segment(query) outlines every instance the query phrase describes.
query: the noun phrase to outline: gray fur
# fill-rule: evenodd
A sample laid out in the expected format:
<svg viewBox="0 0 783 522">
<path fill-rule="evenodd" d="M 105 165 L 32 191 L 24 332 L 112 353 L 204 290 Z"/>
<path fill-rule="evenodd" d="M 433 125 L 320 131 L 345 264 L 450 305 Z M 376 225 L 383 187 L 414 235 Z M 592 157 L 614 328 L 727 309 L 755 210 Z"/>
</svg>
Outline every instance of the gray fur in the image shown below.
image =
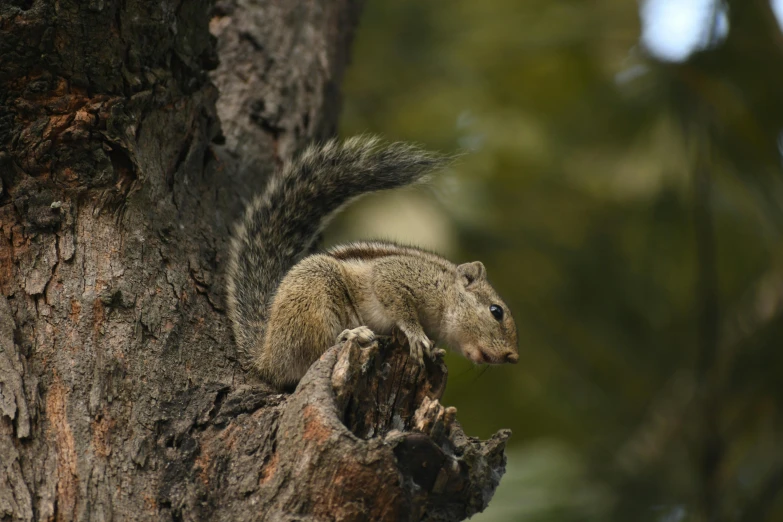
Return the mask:
<svg viewBox="0 0 783 522">
<path fill-rule="evenodd" d="M 419 181 L 429 172 L 445 165 L 450 159 L 404 143 L 382 144 L 379 139 L 372 137 L 354 137 L 342 143 L 332 140 L 321 146 L 311 146 L 296 160 L 287 164 L 271 178 L 264 192 L 253 198 L 240 222 L 236 226 L 230 248 L 230 256 L 227 273 L 227 297 L 228 313 L 233 325 L 235 337 L 243 363 L 257 360 L 264 335 L 271 301 L 282 278 L 311 249 L 316 238 L 332 216 L 349 202 L 366 193 L 403 186 Z"/>
</svg>

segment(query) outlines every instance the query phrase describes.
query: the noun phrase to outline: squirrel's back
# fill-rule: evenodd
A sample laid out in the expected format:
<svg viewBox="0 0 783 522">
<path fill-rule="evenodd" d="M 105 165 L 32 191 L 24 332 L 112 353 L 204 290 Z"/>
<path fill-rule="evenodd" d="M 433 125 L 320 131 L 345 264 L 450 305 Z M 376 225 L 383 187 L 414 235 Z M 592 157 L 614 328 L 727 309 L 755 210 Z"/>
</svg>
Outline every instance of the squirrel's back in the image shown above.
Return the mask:
<svg viewBox="0 0 783 522">
<path fill-rule="evenodd" d="M 310 250 L 315 239 L 334 214 L 352 200 L 366 193 L 408 185 L 419 180 L 432 170 L 444 165 L 448 159 L 404 143 L 383 144 L 374 137 L 355 137 L 340 143 L 334 140 L 320 146 L 310 146 L 297 158 L 272 175 L 265 190 L 251 201 L 235 229 L 231 244 L 227 276 L 227 306 L 243 365 L 255 358 L 263 340 L 270 302 L 283 276 Z"/>
</svg>

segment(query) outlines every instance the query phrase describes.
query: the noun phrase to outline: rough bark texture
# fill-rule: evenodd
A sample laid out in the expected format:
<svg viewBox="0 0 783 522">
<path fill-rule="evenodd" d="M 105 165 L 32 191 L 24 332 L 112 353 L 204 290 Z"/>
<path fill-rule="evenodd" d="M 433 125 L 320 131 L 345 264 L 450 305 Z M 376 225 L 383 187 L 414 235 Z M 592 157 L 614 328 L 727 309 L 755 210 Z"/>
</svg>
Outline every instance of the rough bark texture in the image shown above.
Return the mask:
<svg viewBox="0 0 783 522">
<path fill-rule="evenodd" d="M 265 174 L 307 142 L 333 134 L 339 105 L 338 89 L 359 7 L 356 1 L 209 1 L 16 0 L 0 5 L 0 520 L 184 520 L 459 519 L 485 507 L 503 471 L 505 432 L 484 443 L 466 438 L 448 410 L 436 403 L 446 381 L 436 364 L 425 374 L 409 368 L 403 348 L 335 347 L 316 364 L 293 395 L 272 394 L 240 366 L 223 309 L 223 269 L 230 226 L 244 200 L 262 185 Z"/>
</svg>

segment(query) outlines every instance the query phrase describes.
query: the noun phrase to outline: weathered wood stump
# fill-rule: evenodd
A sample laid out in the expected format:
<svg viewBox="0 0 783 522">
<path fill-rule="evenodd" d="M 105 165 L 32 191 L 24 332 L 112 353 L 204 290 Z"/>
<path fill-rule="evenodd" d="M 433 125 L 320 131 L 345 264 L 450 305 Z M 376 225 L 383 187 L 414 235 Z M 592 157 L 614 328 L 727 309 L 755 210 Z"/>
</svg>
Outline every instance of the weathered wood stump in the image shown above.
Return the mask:
<svg viewBox="0 0 783 522">
<path fill-rule="evenodd" d="M 200 520 L 461 520 L 485 508 L 505 469 L 504 447 L 510 432 L 502 431 L 485 443 L 466 436 L 454 417 L 455 411 L 438 403 L 446 381 L 446 367 L 441 363 L 428 363 L 426 371 L 409 361 L 406 348 L 383 341 L 364 349 L 351 342 L 331 348 L 311 369 L 292 395 L 277 394 L 262 386 L 214 387 L 195 402 L 190 392 L 163 406 L 167 416 L 154 445 L 166 470 L 160 499 L 185 519 Z M 247 516 L 247 510 L 254 510 L 256 518 Z"/>
</svg>

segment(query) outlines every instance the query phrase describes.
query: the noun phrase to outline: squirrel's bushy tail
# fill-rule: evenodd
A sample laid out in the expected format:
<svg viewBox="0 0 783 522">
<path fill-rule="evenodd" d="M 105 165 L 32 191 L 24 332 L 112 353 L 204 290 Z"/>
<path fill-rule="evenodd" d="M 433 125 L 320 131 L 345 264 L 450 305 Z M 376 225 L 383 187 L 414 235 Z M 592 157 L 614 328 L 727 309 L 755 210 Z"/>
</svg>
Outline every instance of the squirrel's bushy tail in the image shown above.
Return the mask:
<svg viewBox="0 0 783 522">
<path fill-rule="evenodd" d="M 354 199 L 366 193 L 408 185 L 421 179 L 430 171 L 445 165 L 450 159 L 403 143 L 382 144 L 377 137 L 354 137 L 342 143 L 332 140 L 321 146 L 311 146 L 296 160 L 287 164 L 271 177 L 265 191 L 253 199 L 234 231 L 227 274 L 227 305 L 243 364 L 248 362 L 256 347 L 262 343 L 268 306 L 279 283 L 288 270 L 310 250 L 315 239 L 332 216 L 342 207 Z"/>
</svg>

